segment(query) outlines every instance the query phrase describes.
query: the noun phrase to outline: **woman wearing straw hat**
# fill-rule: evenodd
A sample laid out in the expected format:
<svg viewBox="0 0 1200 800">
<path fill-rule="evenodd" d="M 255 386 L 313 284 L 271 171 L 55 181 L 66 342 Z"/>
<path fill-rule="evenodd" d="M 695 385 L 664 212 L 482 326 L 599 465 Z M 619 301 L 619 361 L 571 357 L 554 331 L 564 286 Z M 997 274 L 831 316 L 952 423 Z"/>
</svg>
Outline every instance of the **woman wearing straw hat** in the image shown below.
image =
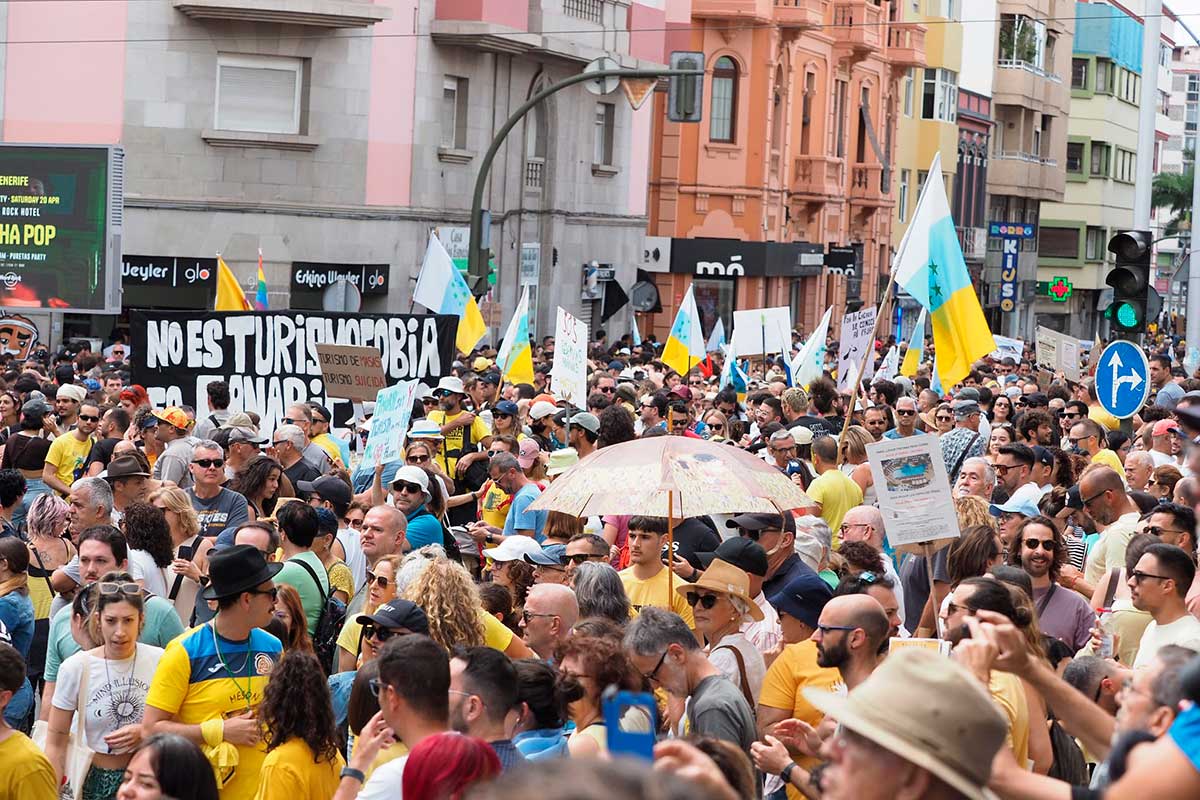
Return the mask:
<svg viewBox="0 0 1200 800">
<path fill-rule="evenodd" d="M 713 560 L 695 583 L 678 585 L 675 590 L 685 597 L 695 616 L 696 628 L 706 639 L 709 661 L 741 689 L 752 709 L 756 707 L 766 670 L 763 656 L 739 630 L 748 617 L 755 621 L 763 620 L 763 612 L 749 595 L 749 578 L 746 572 L 731 564 L 718 558 Z"/>
</svg>

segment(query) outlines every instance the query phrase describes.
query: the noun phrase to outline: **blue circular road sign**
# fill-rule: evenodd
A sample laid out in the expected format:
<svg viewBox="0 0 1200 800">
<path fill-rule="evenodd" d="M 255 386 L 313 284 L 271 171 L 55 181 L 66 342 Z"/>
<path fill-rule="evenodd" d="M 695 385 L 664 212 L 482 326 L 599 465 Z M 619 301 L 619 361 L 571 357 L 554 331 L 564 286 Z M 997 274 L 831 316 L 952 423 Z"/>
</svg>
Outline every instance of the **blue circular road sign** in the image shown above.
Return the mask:
<svg viewBox="0 0 1200 800">
<path fill-rule="evenodd" d="M 1131 417 L 1145 404 L 1151 389 L 1148 360 L 1143 350 L 1136 344 L 1122 340 L 1118 340 L 1109 344 L 1100 355 L 1095 375 L 1095 386 L 1099 403 L 1107 411 L 1119 420 Z"/>
</svg>

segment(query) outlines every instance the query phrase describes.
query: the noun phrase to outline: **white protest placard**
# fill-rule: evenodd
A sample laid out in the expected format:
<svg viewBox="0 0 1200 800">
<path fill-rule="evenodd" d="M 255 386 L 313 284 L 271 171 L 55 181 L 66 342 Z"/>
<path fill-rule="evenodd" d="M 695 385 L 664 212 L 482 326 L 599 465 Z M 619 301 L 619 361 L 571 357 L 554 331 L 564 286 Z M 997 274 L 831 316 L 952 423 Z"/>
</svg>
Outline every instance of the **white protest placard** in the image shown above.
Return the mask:
<svg viewBox="0 0 1200 800">
<path fill-rule="evenodd" d="M 360 401 L 374 401 L 378 392 L 387 387 L 387 381 L 383 369 L 382 355 L 379 348 L 329 344 L 316 344 L 315 350 L 321 370 L 327 397 Z"/>
<path fill-rule="evenodd" d="M 587 387 L 587 347 L 589 335 L 586 323 L 574 317 L 562 307 L 558 307 L 555 337 L 555 350 L 551 374 L 550 392 L 557 398 L 566 401 L 579 408 L 586 407 Z"/>
<path fill-rule="evenodd" d="M 418 384 L 417 379 L 401 382 L 377 392 L 375 411 L 370 421 L 371 426 L 363 457 L 363 463 L 370 465 L 387 463 L 402 459 L 406 434 L 408 430 L 415 394 Z"/>
<path fill-rule="evenodd" d="M 1025 344 L 1023 340 L 992 334 L 996 345 L 996 350 L 991 353 L 990 357 L 994 359 L 1001 359 L 1007 357 L 1013 358 L 1016 362 L 1020 362 L 1023 356 L 1024 348 Z"/>
<path fill-rule="evenodd" d="M 1079 363 L 1080 344 L 1079 340 L 1042 326 L 1038 326 L 1035 352 L 1037 364 L 1054 372 L 1062 372 L 1068 380 L 1078 381 L 1082 378 Z"/>
<path fill-rule="evenodd" d="M 895 549 L 921 552 L 917 546 L 929 542 L 959 538 L 960 532 L 956 511 L 938 437 L 927 435 L 918 435 L 894 440 L 884 440 L 866 445 L 867 453 L 888 540 Z"/>
<path fill-rule="evenodd" d="M 874 368 L 874 332 L 878 308 L 872 306 L 856 312 L 847 313 L 843 318 L 839 340 L 838 367 L 838 382 L 837 387 L 839 392 L 852 391 L 863 359 L 867 359 L 866 369 L 863 374 L 864 381 L 872 377 Z"/>
<path fill-rule="evenodd" d="M 752 310 L 734 310 L 732 341 L 735 352 L 740 356 L 785 353 L 790 359 L 792 352 L 790 307 L 772 307 Z"/>
</svg>

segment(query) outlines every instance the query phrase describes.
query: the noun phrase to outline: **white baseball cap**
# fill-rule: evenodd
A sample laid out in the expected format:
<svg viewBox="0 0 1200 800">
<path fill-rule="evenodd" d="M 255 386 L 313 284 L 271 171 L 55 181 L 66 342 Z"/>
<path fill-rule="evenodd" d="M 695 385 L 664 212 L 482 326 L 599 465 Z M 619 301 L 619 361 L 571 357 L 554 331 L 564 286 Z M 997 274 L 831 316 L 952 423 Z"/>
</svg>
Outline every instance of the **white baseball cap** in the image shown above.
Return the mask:
<svg viewBox="0 0 1200 800">
<path fill-rule="evenodd" d="M 531 418 L 535 420 L 541 419 L 554 414 L 559 410 L 557 406 L 545 400 L 534 403 L 530 408 L 529 413 Z"/>
<path fill-rule="evenodd" d="M 496 562 L 522 561 L 526 555 L 530 555 L 541 552 L 542 548 L 533 537 L 518 534 L 507 537 L 500 545 L 494 548 L 484 550 L 482 554 Z"/>
</svg>

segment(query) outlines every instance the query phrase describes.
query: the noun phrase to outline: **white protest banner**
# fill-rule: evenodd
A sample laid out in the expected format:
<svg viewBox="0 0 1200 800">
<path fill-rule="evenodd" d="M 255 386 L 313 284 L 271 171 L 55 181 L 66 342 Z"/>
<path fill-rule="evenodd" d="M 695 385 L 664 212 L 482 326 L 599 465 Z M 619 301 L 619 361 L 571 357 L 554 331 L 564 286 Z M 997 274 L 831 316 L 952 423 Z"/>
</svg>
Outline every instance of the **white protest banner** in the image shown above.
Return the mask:
<svg viewBox="0 0 1200 800">
<path fill-rule="evenodd" d="M 840 335 L 840 344 L 838 358 L 838 382 L 837 387 L 839 392 L 852 391 L 863 359 L 868 359 L 862 379 L 867 380 L 873 375 L 874 363 L 874 331 L 878 309 L 874 306 L 855 312 L 848 313 L 843 317 Z"/>
<path fill-rule="evenodd" d="M 875 442 L 867 445 L 867 453 L 888 540 L 895 548 L 919 553 L 920 549 L 913 546 L 930 542 L 958 538 L 960 533 L 956 511 L 938 437 L 925 434 L 900 439 Z"/>
<path fill-rule="evenodd" d="M 1024 348 L 1025 344 L 1023 340 L 992 334 L 996 345 L 996 350 L 991 353 L 990 357 L 994 359 L 1001 359 L 1007 357 L 1013 358 L 1016 362 L 1020 362 L 1023 356 Z"/>
<path fill-rule="evenodd" d="M 1035 352 L 1037 364 L 1054 372 L 1062 372 L 1068 380 L 1079 381 L 1081 377 L 1079 362 L 1080 345 L 1079 340 L 1042 326 L 1038 326 Z"/>
<path fill-rule="evenodd" d="M 735 351 L 739 356 L 760 355 L 766 354 L 783 353 L 790 359 L 792 352 L 790 307 L 772 307 L 762 309 L 734 311 L 732 342 Z"/>
<path fill-rule="evenodd" d="M 387 387 L 388 383 L 383 371 L 382 356 L 377 348 L 327 344 L 317 344 L 315 348 L 318 362 L 320 366 L 327 397 L 357 401 L 370 401 L 375 399 L 378 392 Z"/>
<path fill-rule="evenodd" d="M 555 337 L 555 350 L 551 374 L 551 393 L 579 408 L 585 408 L 587 393 L 587 346 L 589 335 L 586 323 L 576 318 L 561 307 L 558 307 Z"/>
<path fill-rule="evenodd" d="M 363 463 L 369 465 L 389 463 L 403 458 L 404 443 L 409 424 L 418 380 L 400 382 L 377 393 L 374 413 L 370 421 L 371 426 L 363 457 Z"/>
</svg>

